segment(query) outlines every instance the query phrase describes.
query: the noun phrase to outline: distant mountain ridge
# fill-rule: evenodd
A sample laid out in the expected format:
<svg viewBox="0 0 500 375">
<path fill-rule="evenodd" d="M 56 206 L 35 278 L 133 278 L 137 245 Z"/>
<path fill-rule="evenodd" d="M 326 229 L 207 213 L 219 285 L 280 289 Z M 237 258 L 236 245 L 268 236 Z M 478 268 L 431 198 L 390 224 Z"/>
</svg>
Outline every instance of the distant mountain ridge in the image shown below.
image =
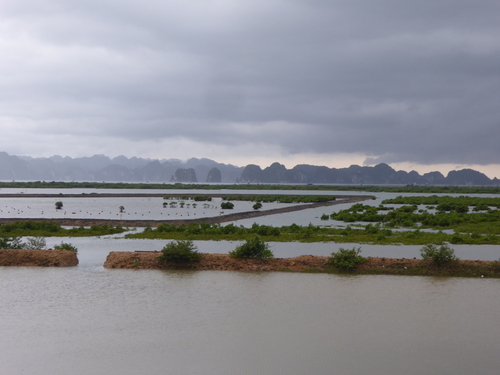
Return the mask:
<svg viewBox="0 0 500 375">
<path fill-rule="evenodd" d="M 368 185 L 372 184 L 389 185 L 442 185 L 465 186 L 495 186 L 500 184 L 497 178 L 491 179 L 482 173 L 471 169 L 463 169 L 459 171 L 451 171 L 446 177 L 439 172 L 432 172 L 421 175 L 415 171 L 408 172 L 395 170 L 386 164 L 382 163 L 372 167 L 353 165 L 347 168 L 332 168 L 302 164 L 290 169 L 279 163 L 273 163 L 272 165 L 264 169 L 252 164 L 246 166 L 238 182 L 255 183 L 291 183 L 338 184 L 358 185 L 363 184 Z"/>
<path fill-rule="evenodd" d="M 232 183 L 241 176 L 243 167 L 238 167 L 228 164 L 218 163 L 212 160 L 192 158 L 184 162 L 177 159 L 166 159 L 162 160 L 120 156 L 112 158 L 102 155 L 95 155 L 91 157 L 73 158 L 68 157 L 54 156 L 47 158 L 36 158 L 20 156 L 12 156 L 4 152 L 0 152 L 0 180 L 28 180 L 51 181 L 95 181 L 118 182 L 206 182 L 208 177 L 209 182 Z M 177 170 L 189 170 L 189 174 L 184 172 Z M 213 168 L 212 174 L 208 176 Z"/>
<path fill-rule="evenodd" d="M 154 159 L 119 156 L 112 158 L 102 155 L 78 158 L 63 157 L 58 155 L 47 158 L 36 158 L 20 156 L 12 156 L 4 152 L 0 152 L 0 180 L 77 181 L 138 182 L 175 182 L 190 183 L 194 182 L 227 183 L 256 183 L 325 184 L 340 184 L 357 185 L 361 184 L 410 185 L 499 186 L 500 182 L 496 177 L 491 179 L 482 173 L 471 169 L 452 171 L 446 176 L 439 172 L 432 172 L 421 175 L 415 171 L 397 171 L 383 163 L 372 167 L 355 165 L 345 168 L 331 168 L 320 166 L 301 164 L 289 169 L 277 162 L 263 169 L 254 163 L 243 167 L 220 163 L 204 158 L 200 159 L 194 158 L 184 161 L 177 159 Z"/>
</svg>

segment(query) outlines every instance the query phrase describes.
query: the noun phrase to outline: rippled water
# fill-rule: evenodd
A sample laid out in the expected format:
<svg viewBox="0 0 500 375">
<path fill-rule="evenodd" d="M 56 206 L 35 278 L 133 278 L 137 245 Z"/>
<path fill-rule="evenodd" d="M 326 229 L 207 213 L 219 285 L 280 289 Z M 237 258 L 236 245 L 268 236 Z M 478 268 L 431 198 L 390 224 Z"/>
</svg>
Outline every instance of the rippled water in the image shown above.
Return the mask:
<svg viewBox="0 0 500 375">
<path fill-rule="evenodd" d="M 53 375 L 222 374 L 494 374 L 500 366 L 498 351 L 500 345 L 500 280 L 388 276 L 346 276 L 315 274 L 221 272 L 210 271 L 105 270 L 102 265 L 109 251 L 158 250 L 168 241 L 150 240 L 128 240 L 107 236 L 100 238 L 47 238 L 48 247 L 65 240 L 79 247 L 80 266 L 69 268 L 40 268 L 0 267 L 0 374 Z M 271 243 L 271 247 L 278 258 L 304 254 L 327 255 L 341 247 L 360 246 L 355 244 L 301 244 Z M 365 256 L 418 257 L 419 246 L 393 246 L 361 245 Z M 454 251 L 463 259 L 499 259 L 499 246 L 457 246 Z M 238 242 L 195 241 L 202 252 L 225 253 L 235 248 Z M 318 212 L 309 210 L 294 214 L 275 215 L 274 219 L 286 224 L 292 220 L 302 223 L 317 220 Z"/>
<path fill-rule="evenodd" d="M 380 276 L 355 277 L 315 274 L 164 271 L 110 270 L 84 262 L 80 266 L 66 269 L 16 268 L 0 268 L 0 332 L 0 370 L 2 374 L 68 375 L 73 374 L 396 374 L 495 374 L 500 364 L 498 349 L 500 345 L 500 284 L 499 280 Z"/>
</svg>

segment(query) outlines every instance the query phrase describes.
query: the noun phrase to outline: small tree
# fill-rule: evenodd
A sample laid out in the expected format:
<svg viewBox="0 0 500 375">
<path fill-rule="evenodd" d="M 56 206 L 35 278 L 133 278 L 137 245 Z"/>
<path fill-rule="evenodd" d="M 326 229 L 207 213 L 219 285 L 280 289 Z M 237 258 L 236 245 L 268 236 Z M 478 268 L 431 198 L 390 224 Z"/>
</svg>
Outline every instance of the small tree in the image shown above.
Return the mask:
<svg viewBox="0 0 500 375">
<path fill-rule="evenodd" d="M 61 201 L 57 201 L 55 204 L 56 209 L 61 209 L 63 206 L 63 202 Z"/>
<path fill-rule="evenodd" d="M 232 209 L 234 208 L 234 204 L 230 202 L 222 202 L 221 205 L 221 209 Z"/>
<path fill-rule="evenodd" d="M 248 240 L 243 244 L 238 246 L 235 250 L 229 252 L 230 257 L 235 258 L 249 258 L 266 259 L 273 258 L 274 256 L 273 252 L 269 249 L 269 245 L 264 242 L 257 234 L 252 239 Z"/>
<path fill-rule="evenodd" d="M 439 248 L 433 244 L 429 244 L 421 248 L 420 252 L 423 259 L 431 259 L 433 263 L 437 265 L 437 266 L 441 266 L 447 263 L 458 260 L 458 258 L 454 254 L 454 250 L 452 249 L 446 244 L 441 245 Z"/>
<path fill-rule="evenodd" d="M 29 250 L 35 249 L 39 249 L 40 250 L 45 249 L 46 245 L 46 241 L 44 237 L 29 237 L 31 238 L 27 238 L 27 242 L 23 244 L 23 248 Z"/>
<path fill-rule="evenodd" d="M 254 204 L 253 207 L 254 210 L 260 210 L 258 209 L 262 208 L 262 203 L 260 202 L 258 202 Z"/>
<path fill-rule="evenodd" d="M 327 264 L 343 270 L 351 270 L 358 266 L 358 265 L 363 263 L 367 261 L 366 258 L 359 255 L 361 253 L 361 249 L 359 248 L 348 249 L 340 248 L 338 252 L 332 253 L 330 258 L 328 259 Z"/>
<path fill-rule="evenodd" d="M 162 255 L 158 258 L 161 262 L 168 263 L 173 263 L 180 264 L 184 263 L 197 262 L 201 260 L 201 254 L 197 250 L 196 246 L 193 245 L 192 241 L 175 241 L 167 244 L 162 250 Z"/>
<path fill-rule="evenodd" d="M 125 207 L 123 206 L 121 206 L 119 207 L 120 213 L 123 213 L 125 209 Z"/>
<path fill-rule="evenodd" d="M 0 237 L 0 249 L 22 249 L 24 245 L 22 242 L 20 237 Z"/>
</svg>

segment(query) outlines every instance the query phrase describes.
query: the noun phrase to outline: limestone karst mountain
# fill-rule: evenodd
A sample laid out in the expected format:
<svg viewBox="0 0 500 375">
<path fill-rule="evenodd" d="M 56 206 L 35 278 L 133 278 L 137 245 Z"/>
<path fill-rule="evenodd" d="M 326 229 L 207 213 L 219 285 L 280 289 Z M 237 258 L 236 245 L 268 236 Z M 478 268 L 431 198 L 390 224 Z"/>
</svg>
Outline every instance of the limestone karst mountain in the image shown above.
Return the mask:
<svg viewBox="0 0 500 375">
<path fill-rule="evenodd" d="M 464 186 L 499 186 L 500 182 L 496 177 L 491 179 L 482 173 L 471 169 L 465 169 L 449 172 L 447 176 L 437 171 L 421 175 L 415 171 L 397 171 L 388 165 L 383 163 L 371 167 L 354 165 L 344 168 L 332 168 L 303 164 L 297 165 L 290 169 L 276 162 L 265 168 L 252 164 L 242 167 L 221 163 L 205 158 L 200 159 L 194 158 L 184 161 L 177 159 L 152 159 L 120 156 L 112 158 L 102 155 L 78 158 L 63 157 L 58 155 L 47 158 L 39 158 L 15 156 L 0 151 L 0 180 L 7 181 L 17 180 L 48 181 L 152 182 L 249 183 L 331 184 L 366 185 L 374 184 L 387 185 L 441 185 Z"/>
</svg>

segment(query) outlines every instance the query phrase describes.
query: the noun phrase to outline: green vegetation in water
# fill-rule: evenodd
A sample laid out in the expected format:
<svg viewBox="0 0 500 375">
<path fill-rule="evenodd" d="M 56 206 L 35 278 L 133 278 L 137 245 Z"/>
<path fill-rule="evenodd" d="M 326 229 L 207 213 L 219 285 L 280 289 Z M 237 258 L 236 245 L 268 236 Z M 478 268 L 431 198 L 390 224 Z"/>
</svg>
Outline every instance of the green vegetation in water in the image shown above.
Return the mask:
<svg viewBox="0 0 500 375">
<path fill-rule="evenodd" d="M 263 206 L 264 205 L 260 202 L 255 203 L 252 207 L 254 210 L 258 210 L 262 208 Z"/>
<path fill-rule="evenodd" d="M 473 241 L 473 243 L 491 243 L 493 239 L 480 235 L 495 235 L 500 234 L 500 198 L 450 197 L 400 197 L 382 202 L 388 204 L 403 204 L 408 203 L 412 205 L 403 205 L 397 208 L 381 205 L 377 207 L 358 203 L 349 208 L 330 215 L 331 219 L 350 223 L 361 222 L 380 223 L 389 228 L 425 228 L 442 230 L 447 229 L 454 229 L 456 233 L 468 234 L 484 241 Z M 417 204 L 430 204 L 429 209 L 433 208 L 437 211 L 433 214 L 426 209 L 418 209 Z M 458 236 L 455 243 L 461 243 L 464 239 Z"/>
<path fill-rule="evenodd" d="M 380 192 L 402 193 L 461 194 L 500 194 L 500 187 L 496 186 L 488 187 L 427 186 L 370 186 L 348 185 L 291 185 L 269 184 L 220 184 L 216 185 L 208 184 L 190 184 L 144 183 L 78 182 L 34 181 L 32 182 L 0 182 L 0 188 L 17 188 L 21 189 L 36 188 L 59 188 L 63 189 L 74 188 L 115 189 L 144 189 L 151 190 L 164 189 L 209 190 L 219 190 L 223 189 L 240 190 L 276 190 L 341 191 Z"/>
<path fill-rule="evenodd" d="M 231 201 L 246 201 L 268 203 L 272 202 L 283 203 L 311 203 L 324 202 L 335 201 L 337 197 L 333 196 L 323 195 L 319 196 L 307 195 L 235 195 L 231 196 L 223 196 L 221 199 Z"/>
<path fill-rule="evenodd" d="M 493 207 L 500 208 L 500 197 L 479 197 L 461 196 L 457 197 L 447 196 L 438 196 L 434 195 L 432 196 L 408 196 L 406 197 L 400 196 L 391 199 L 387 199 L 382 202 L 384 204 L 394 204 L 417 205 L 431 205 L 442 206 L 437 210 L 447 211 L 456 210 L 457 207 L 464 206 L 474 206 L 474 208 L 480 207 L 474 211 L 487 210 L 490 206 Z"/>
<path fill-rule="evenodd" d="M 246 241 L 244 244 L 237 246 L 235 250 L 229 252 L 229 256 L 233 258 L 244 259 L 270 259 L 274 257 L 274 255 L 270 249 L 268 244 L 263 241 L 260 237 L 256 235 L 252 238 Z"/>
<path fill-rule="evenodd" d="M 225 240 L 232 241 L 247 240 L 256 235 L 263 237 L 268 241 L 277 242 L 325 242 L 348 243 L 359 243 L 389 245 L 399 244 L 410 245 L 422 245 L 430 243 L 441 244 L 445 242 L 467 244 L 500 244 L 500 236 L 491 235 L 467 234 L 422 231 L 418 229 L 407 231 L 398 231 L 383 227 L 378 224 L 370 224 L 356 228 L 349 226 L 345 228 L 336 228 L 310 225 L 302 226 L 295 224 L 288 226 L 274 227 L 255 223 L 249 228 L 232 224 L 225 225 L 204 223 L 176 226 L 172 224 L 163 223 L 154 229 L 149 227 L 143 232 L 139 233 L 127 234 L 125 238 L 154 239 L 194 240 Z"/>
<path fill-rule="evenodd" d="M 199 262 L 201 259 L 201 254 L 197 250 L 196 246 L 190 241 L 177 241 L 168 243 L 161 251 L 162 255 L 158 258 L 162 263 L 167 263 L 184 264 L 194 262 Z"/>
<path fill-rule="evenodd" d="M 221 209 L 232 209 L 234 208 L 234 204 L 230 202 L 222 202 L 221 205 Z"/>
<path fill-rule="evenodd" d="M 58 223 L 51 221 L 22 221 L 6 224 L 0 224 L 0 237 L 23 237 L 27 236 L 56 237 L 78 237 L 97 236 L 121 233 L 127 230 L 119 226 L 114 227 L 106 224 L 92 226 L 88 228 L 82 226 L 69 229 L 62 228 Z"/>
</svg>

